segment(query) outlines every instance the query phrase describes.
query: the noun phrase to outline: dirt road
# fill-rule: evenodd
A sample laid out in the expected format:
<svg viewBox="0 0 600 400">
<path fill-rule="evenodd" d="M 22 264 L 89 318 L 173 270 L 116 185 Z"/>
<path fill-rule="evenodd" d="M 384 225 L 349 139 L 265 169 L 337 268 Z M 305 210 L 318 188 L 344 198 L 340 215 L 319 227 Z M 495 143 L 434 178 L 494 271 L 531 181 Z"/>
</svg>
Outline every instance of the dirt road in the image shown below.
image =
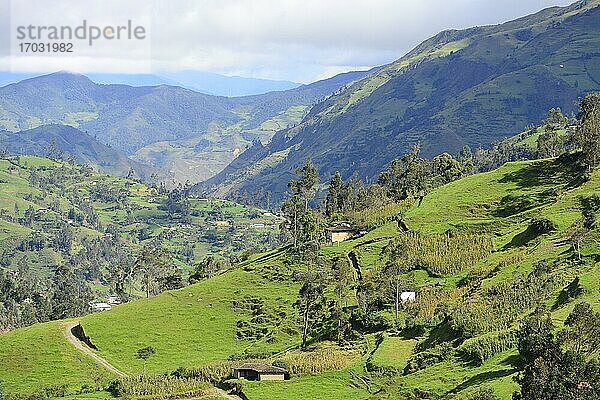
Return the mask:
<svg viewBox="0 0 600 400">
<path fill-rule="evenodd" d="M 121 377 L 127 377 L 127 375 L 112 365 L 106 360 L 95 353 L 88 347 L 73 335 L 72 328 L 79 324 L 79 321 L 75 321 L 67 323 L 62 327 L 64 327 L 63 332 L 68 341 L 75 347 L 87 355 L 92 358 L 98 363 L 111 372 Z"/>
</svg>

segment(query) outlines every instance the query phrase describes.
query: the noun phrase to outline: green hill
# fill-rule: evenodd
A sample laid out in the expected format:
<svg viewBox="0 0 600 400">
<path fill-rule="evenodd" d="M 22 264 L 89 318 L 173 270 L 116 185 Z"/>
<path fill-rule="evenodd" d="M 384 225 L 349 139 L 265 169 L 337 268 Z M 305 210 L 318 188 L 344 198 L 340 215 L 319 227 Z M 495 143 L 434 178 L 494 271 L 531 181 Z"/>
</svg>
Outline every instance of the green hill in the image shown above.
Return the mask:
<svg viewBox="0 0 600 400">
<path fill-rule="evenodd" d="M 18 157 L 11 156 L 0 160 L 0 281 L 4 288 L 0 297 L 0 331 L 71 315 L 79 315 L 89 309 L 87 302 L 93 300 L 103 302 L 110 293 L 124 299 L 145 296 L 147 290 L 154 292 L 184 285 L 204 260 L 203 274 L 210 275 L 230 267 L 230 260 L 239 260 L 254 252 L 272 248 L 280 243 L 278 236 L 279 218 L 268 212 L 228 201 L 203 199 L 189 196 L 185 188 L 169 191 L 160 186 L 148 186 L 139 181 L 96 173 L 91 168 L 38 157 L 26 156 Z M 75 298 L 77 306 L 66 313 L 53 305 L 61 290 L 56 285 L 65 272 L 60 268 L 66 268 L 74 274 L 75 290 L 81 291 Z M 157 270 L 149 270 L 147 257 L 163 260 L 156 264 Z M 159 283 L 161 274 L 166 274 L 175 281 Z"/>
<path fill-rule="evenodd" d="M 596 170 L 586 179 L 580 179 L 571 156 L 554 159 L 510 163 L 497 170 L 467 177 L 431 191 L 422 201 L 361 213 L 373 228 L 365 235 L 319 250 L 330 275 L 325 293 L 329 301 L 337 300 L 338 276 L 331 266 L 354 260 L 343 302 L 348 315 L 349 337 L 343 348 L 328 341 L 315 340 L 306 352 L 298 352 L 301 331 L 294 303 L 300 286 L 293 271 L 307 269 L 286 248 L 255 256 L 230 271 L 185 288 L 116 307 L 111 311 L 81 318 L 86 333 L 98 348 L 97 353 L 121 370 L 130 374 L 142 373 L 145 365 L 135 357 L 135 350 L 150 345 L 157 350 L 145 366 L 151 374 L 168 373 L 182 366 L 217 380 L 229 374 L 233 359 L 266 359 L 284 363 L 293 375 L 287 382 L 243 382 L 241 388 L 250 400 L 269 398 L 301 399 L 310 398 L 442 398 L 463 399 L 478 388 L 490 386 L 500 399 L 509 399 L 517 386 L 512 379 L 517 372 L 516 342 L 511 333 L 538 304 L 546 304 L 558 329 L 576 304 L 584 300 L 600 311 L 597 227 L 581 242 L 581 262 L 568 239 L 581 216 L 580 201 L 600 192 L 600 170 Z M 60 383 L 65 370 L 78 371 L 70 375 L 68 393 L 73 393 L 85 384 L 93 384 L 89 375 L 101 373 L 74 349 L 66 350 L 66 340 L 60 336 L 60 322 L 16 330 L 0 337 L 0 364 L 12 367 L 0 369 L 0 378 L 7 392 L 27 392 L 39 387 Z M 394 317 L 394 305 L 386 291 L 369 291 L 378 281 L 389 260 L 389 243 L 404 243 L 415 268 L 399 278 L 417 292 L 417 301 L 401 306 L 398 321 Z M 564 289 L 576 280 L 581 291 L 569 298 Z M 542 231 L 536 227 L 542 218 L 551 221 L 556 228 Z M 398 228 L 398 212 L 409 232 Z M 364 315 L 360 310 L 366 304 L 370 311 Z M 36 360 L 30 364 L 18 360 Z"/>
<path fill-rule="evenodd" d="M 63 125 L 45 125 L 30 130 L 13 133 L 7 132 L 0 132 L 0 148 L 4 149 L 15 155 L 32 155 L 45 156 L 54 145 L 56 151 L 62 152 L 65 158 L 72 157 L 77 164 L 88 165 L 98 171 L 108 174 L 119 176 L 126 176 L 132 168 L 135 172 L 134 176 L 149 179 L 151 174 L 159 172 L 148 166 L 130 159 L 123 153 L 99 142 L 91 136 L 72 127 Z"/>
<path fill-rule="evenodd" d="M 476 149 L 523 130 L 526 126 L 539 123 L 549 109 L 558 106 L 568 114 L 576 111 L 578 100 L 586 93 L 600 89 L 598 45 L 600 33 L 600 2 L 585 0 L 563 8 L 554 7 L 520 19 L 495 26 L 477 27 L 460 31 L 445 31 L 424 42 L 405 56 L 316 105 L 299 125 L 279 132 L 268 145 L 252 147 L 212 179 L 199 185 L 200 190 L 218 197 L 229 196 L 234 198 L 243 192 L 259 198 L 261 190 L 273 193 L 273 199 L 281 199 L 287 189 L 286 185 L 294 170 L 308 158 L 312 158 L 321 175 L 329 179 L 338 169 L 346 179 L 356 173 L 361 178 L 373 179 L 390 161 L 403 155 L 416 143 L 420 143 L 422 153 L 427 159 L 444 152 L 455 154 L 466 144 Z"/>
</svg>

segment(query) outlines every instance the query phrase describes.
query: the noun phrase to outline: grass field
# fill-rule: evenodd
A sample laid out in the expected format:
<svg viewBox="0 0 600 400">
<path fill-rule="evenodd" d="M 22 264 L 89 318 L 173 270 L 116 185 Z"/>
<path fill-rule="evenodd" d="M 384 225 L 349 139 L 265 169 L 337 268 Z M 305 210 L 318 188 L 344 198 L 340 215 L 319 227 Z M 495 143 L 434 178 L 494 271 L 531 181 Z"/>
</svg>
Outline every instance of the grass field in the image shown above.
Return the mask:
<svg viewBox="0 0 600 400">
<path fill-rule="evenodd" d="M 365 389 L 353 387 L 350 383 L 351 377 L 347 371 L 340 371 L 314 375 L 304 376 L 300 378 L 293 378 L 289 381 L 271 382 L 244 382 L 243 387 L 244 392 L 250 399 L 263 400 L 261 399 L 279 400 L 333 399 L 358 400 L 366 398 L 369 394 Z"/>
<path fill-rule="evenodd" d="M 67 384 L 71 390 L 79 389 L 83 384 L 94 385 L 96 378 L 104 383 L 111 377 L 109 373 L 87 356 L 73 348 L 64 336 L 59 322 L 42 323 L 0 335 L 0 381 L 7 393 L 24 392 L 31 392 L 45 386 Z"/>
<path fill-rule="evenodd" d="M 552 241 L 564 238 L 573 222 L 579 217 L 578 198 L 600 192 L 600 171 L 595 171 L 588 182 L 573 182 L 567 165 L 551 160 L 510 163 L 496 171 L 468 177 L 433 191 L 420 204 L 414 204 L 403 214 L 403 219 L 410 228 L 425 236 L 449 230 L 475 232 L 492 236 L 495 251 L 465 270 L 441 276 L 430 276 L 423 268 L 413 272 L 411 277 L 417 290 L 432 291 L 433 296 L 422 299 L 419 308 L 436 302 L 436 297 L 443 299 L 447 307 L 454 307 L 473 296 L 483 296 L 487 289 L 526 277 L 538 262 L 554 262 L 556 278 L 566 283 L 579 275 L 584 292 L 577 301 L 588 301 L 599 310 L 600 273 L 594 263 L 570 264 L 568 246 L 555 246 Z M 143 363 L 135 357 L 136 349 L 152 345 L 157 351 L 146 363 L 149 373 L 165 373 L 182 366 L 191 367 L 221 362 L 239 353 L 280 352 L 299 345 L 299 334 L 284 331 L 283 326 L 297 326 L 296 313 L 292 306 L 298 291 L 298 285 L 292 282 L 287 249 L 279 249 L 266 253 L 254 255 L 235 269 L 183 289 L 164 293 L 148 300 L 141 300 L 115 307 L 112 311 L 81 318 L 82 325 L 104 358 L 123 371 L 134 374 L 143 371 Z M 350 368 L 313 375 L 294 376 L 287 382 L 243 382 L 243 390 L 250 400 L 275 399 L 369 399 L 403 398 L 418 392 L 434 398 L 461 398 L 483 386 L 491 386 L 501 400 L 508 400 L 517 387 L 514 381 L 516 349 L 512 349 L 493 355 L 479 366 L 463 360 L 455 352 L 448 358 L 406 375 L 389 375 L 367 372 L 366 365 L 371 365 L 375 371 L 403 370 L 413 355 L 429 341 L 443 340 L 444 333 L 426 329 L 420 336 L 410 339 L 387 334 L 375 350 L 372 334 L 355 344 L 363 353 Z M 99 368 L 71 349 L 61 336 L 56 322 L 18 330 L 0 336 L 0 362 L 6 362 L 12 368 L 0 370 L 0 379 L 7 387 L 22 391 L 59 382 L 66 372 L 72 391 L 90 381 Z M 386 222 L 362 236 L 321 250 L 323 257 L 330 260 L 353 252 L 363 275 L 375 274 L 385 264 L 384 249 L 391 239 L 401 234 L 396 222 Z M 248 313 L 233 306 L 234 301 L 252 297 L 263 300 L 266 308 L 286 312 L 284 320 L 265 322 L 273 332 L 274 341 L 241 339 L 236 336 L 238 321 L 251 321 Z M 523 238 L 531 219 L 540 215 L 557 223 L 557 231 L 534 238 Z M 462 298 L 461 282 L 477 271 L 487 271 L 474 292 Z M 559 328 L 576 302 L 572 302 L 553 310 L 553 319 Z M 583 254 L 591 257 L 597 253 L 597 246 L 590 241 L 583 249 Z M 545 302 L 552 307 L 561 287 L 557 284 Z M 392 320 L 393 313 L 390 306 L 379 314 Z M 519 320 L 529 311 L 525 310 L 514 319 L 512 327 L 518 326 Z M 48 337 L 52 338 L 45 352 L 39 352 Z M 408 309 L 402 309 L 402 319 L 408 314 Z M 224 206 L 235 212 L 236 205 Z"/>
<path fill-rule="evenodd" d="M 84 329 L 99 349 L 99 353 L 118 368 L 129 373 L 142 373 L 144 364 L 135 357 L 136 349 L 147 346 L 155 347 L 157 353 L 148 360 L 147 366 L 148 372 L 159 373 L 168 372 L 182 366 L 191 367 L 227 359 L 231 355 L 245 351 L 256 352 L 261 350 L 280 351 L 297 343 L 298 336 L 276 335 L 277 341 L 273 344 L 236 339 L 236 322 L 245 316 L 233 308 L 232 301 L 248 296 L 261 297 L 269 306 L 282 305 L 288 313 L 293 314 L 292 305 L 298 288 L 287 283 L 274 283 L 255 274 L 237 270 L 180 290 L 168 292 L 148 300 L 142 300 L 119 306 L 109 312 L 87 316 L 81 320 Z"/>
<path fill-rule="evenodd" d="M 412 354 L 414 349 L 417 344 L 417 341 L 413 339 L 404 339 L 397 337 L 385 337 L 383 341 L 373 355 L 371 361 L 375 366 L 384 368 L 391 367 L 401 371 L 403 370 Z"/>
</svg>

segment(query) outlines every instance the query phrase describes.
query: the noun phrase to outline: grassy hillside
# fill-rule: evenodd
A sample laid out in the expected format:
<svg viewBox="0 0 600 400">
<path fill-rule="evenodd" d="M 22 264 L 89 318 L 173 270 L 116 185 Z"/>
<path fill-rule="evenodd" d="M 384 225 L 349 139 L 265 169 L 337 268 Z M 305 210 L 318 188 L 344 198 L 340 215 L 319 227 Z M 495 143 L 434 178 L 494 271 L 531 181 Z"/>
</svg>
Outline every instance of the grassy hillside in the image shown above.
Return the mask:
<svg viewBox="0 0 600 400">
<path fill-rule="evenodd" d="M 233 256 L 244 257 L 253 251 L 263 251 L 278 245 L 278 226 L 281 219 L 268 212 L 227 201 L 189 197 L 174 201 L 170 192 L 161 187 L 151 187 L 134 180 L 95 173 L 89 168 L 43 158 L 26 156 L 0 159 L 0 267 L 30 281 L 25 287 L 31 288 L 47 302 L 52 296 L 52 280 L 59 265 L 72 265 L 75 271 L 92 291 L 93 299 L 104 300 L 109 293 L 116 293 L 118 280 L 126 284 L 124 290 L 134 297 L 142 294 L 142 277 L 135 273 L 137 260 L 144 248 L 162 248 L 167 255 L 169 268 L 176 269 L 185 283 L 199 261 L 210 256 L 223 261 L 219 268 L 228 268 L 228 259 Z M 24 297 L 20 305 L 24 310 L 11 312 L 18 322 L 0 315 L 1 329 L 19 326 L 28 318 L 20 317 L 26 310 Z M 174 213 L 171 208 L 186 207 L 186 214 Z M 32 322 L 48 320 L 43 316 L 36 316 Z M 16 299 L 22 297 L 8 290 L 8 294 Z M 12 308 L 13 304 L 6 303 L 5 307 Z"/>
<path fill-rule="evenodd" d="M 93 137 L 70 126 L 58 125 L 46 125 L 18 133 L 0 132 L 0 147 L 14 155 L 31 155 L 46 156 L 54 145 L 54 150 L 63 154 L 65 159 L 70 157 L 79 164 L 88 165 L 100 172 L 118 176 L 126 176 L 130 170 L 136 171 L 134 176 L 149 179 L 153 173 L 159 174 L 159 171 L 155 171 L 147 165 L 131 160 L 123 153 L 99 142 Z"/>
<path fill-rule="evenodd" d="M 585 0 L 563 8 L 551 8 L 518 20 L 495 26 L 478 27 L 460 31 L 445 31 L 426 41 L 405 56 L 315 106 L 300 124 L 277 134 L 267 147 L 248 151 L 222 172 L 199 187 L 207 193 L 236 195 L 242 191 L 255 195 L 264 187 L 275 193 L 274 198 L 281 198 L 287 189 L 286 185 L 294 170 L 310 157 L 317 166 L 321 175 L 329 179 L 338 169 L 345 179 L 355 174 L 372 179 L 392 160 L 406 154 L 414 144 L 420 143 L 422 154 L 429 159 L 446 151 L 456 155 L 465 144 L 475 149 L 523 130 L 529 125 L 539 123 L 551 107 L 560 107 L 568 114 L 576 111 L 578 100 L 586 93 L 599 90 L 597 45 L 600 32 L 600 2 Z M 262 162 L 285 151 L 289 154 L 273 163 Z"/>
<path fill-rule="evenodd" d="M 311 398 L 345 399 L 426 398 L 462 399 L 482 386 L 491 387 L 499 398 L 508 400 L 517 386 L 512 379 L 516 373 L 516 344 L 511 334 L 536 305 L 546 304 L 558 329 L 576 303 L 586 301 L 599 311 L 598 229 L 592 230 L 582 244 L 581 262 L 566 239 L 581 216 L 579 198 L 600 193 L 600 169 L 593 172 L 588 180 L 578 179 L 569 156 L 558 159 L 510 163 L 492 172 L 470 176 L 432 191 L 423 201 L 385 208 L 387 215 L 377 215 L 375 227 L 365 235 L 334 246 L 323 247 L 320 252 L 326 264 L 348 257 L 355 259 L 351 288 L 346 301 L 356 336 L 341 347 L 325 342 L 312 344 L 308 352 L 297 352 L 301 333 L 294 304 L 299 286 L 292 276 L 294 270 L 307 268 L 292 258 L 287 248 L 255 256 L 230 271 L 183 289 L 117 307 L 111 311 L 82 318 L 82 325 L 102 356 L 124 371 L 134 374 L 143 371 L 143 363 L 134 357 L 136 349 L 150 345 L 157 350 L 146 365 L 151 373 L 169 372 L 179 367 L 210 365 L 229 371 L 231 359 L 262 358 L 285 363 L 293 374 L 288 382 L 243 382 L 242 389 L 249 399 L 282 398 L 289 400 Z M 15 351 L 0 350 L 0 364 L 10 363 L 15 356 L 40 360 L 33 366 L 22 365 L 20 370 L 0 369 L 0 379 L 10 391 L 27 391 L 32 387 L 19 382 L 18 375 L 41 386 L 59 382 L 63 371 L 78 365 L 76 350 L 50 370 L 52 356 L 37 350 L 46 337 L 56 337 L 49 345 L 50 353 L 58 352 L 66 346 L 54 323 L 35 326 L 0 336 L 0 349 L 19 349 Z M 387 245 L 400 239 L 423 250 L 413 255 L 416 268 L 401 277 L 417 294 L 417 301 L 401 307 L 399 321 L 394 321 L 393 304 L 387 296 L 368 314 L 377 328 L 365 328 L 367 319 L 359 323 L 360 290 L 377 283 L 377 278 L 388 261 Z M 565 300 L 562 290 L 578 276 L 582 293 Z M 70 391 L 89 381 L 85 362 L 80 373 L 72 375 Z M 537 219 L 548 218 L 557 228 L 545 234 L 532 229 Z M 438 258 L 433 249 L 441 243 L 454 243 L 455 249 Z M 410 232 L 399 230 L 396 219 L 399 213 Z M 327 297 L 334 300 L 334 281 L 330 281 Z M 470 244 L 492 242 L 491 251 Z M 33 344 L 14 347 L 16 342 Z"/>
</svg>

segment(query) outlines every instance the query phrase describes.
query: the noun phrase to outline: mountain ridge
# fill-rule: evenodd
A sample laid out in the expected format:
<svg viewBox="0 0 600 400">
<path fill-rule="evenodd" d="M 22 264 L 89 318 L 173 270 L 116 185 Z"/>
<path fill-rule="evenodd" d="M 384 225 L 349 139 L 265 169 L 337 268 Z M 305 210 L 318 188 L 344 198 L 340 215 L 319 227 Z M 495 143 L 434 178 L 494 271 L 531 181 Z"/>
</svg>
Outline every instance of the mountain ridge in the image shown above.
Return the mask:
<svg viewBox="0 0 600 400">
<path fill-rule="evenodd" d="M 528 125 L 538 123 L 550 108 L 560 107 L 568 114 L 576 111 L 578 99 L 588 92 L 600 89 L 600 23 L 600 0 L 578 2 L 568 7 L 553 7 L 525 17 L 499 25 L 472 28 L 461 31 L 445 31 L 425 41 L 403 57 L 314 106 L 298 126 L 278 132 L 265 148 L 254 148 L 216 176 L 196 187 L 207 195 L 239 197 L 243 193 L 251 195 L 261 190 L 269 191 L 279 200 L 285 195 L 287 180 L 307 158 L 311 158 L 323 176 L 330 177 L 339 169 L 345 179 L 356 173 L 362 179 L 373 180 L 388 162 L 405 154 L 414 145 L 420 143 L 422 154 L 429 158 L 443 152 L 457 153 L 464 145 L 479 147 L 521 131 Z"/>
<path fill-rule="evenodd" d="M 300 121 L 307 109 L 316 102 L 336 91 L 353 80 L 363 77 L 375 70 L 351 72 L 289 90 L 235 98 L 207 95 L 180 87 L 164 85 L 145 87 L 135 87 L 119 84 L 104 85 L 95 83 L 84 75 L 61 72 L 32 78 L 0 88 L 0 129 L 16 132 L 47 124 L 62 124 L 96 133 L 98 141 L 109 145 L 144 163 L 166 171 L 174 178 L 181 182 L 188 180 L 195 182 L 209 178 L 223 168 L 256 139 L 268 143 L 275 131 Z"/>
<path fill-rule="evenodd" d="M 27 155 L 46 156 L 52 147 L 56 148 L 52 150 L 64 153 L 65 157 L 70 156 L 79 164 L 88 165 L 100 172 L 123 177 L 128 175 L 131 169 L 136 177 L 148 179 L 150 175 L 157 172 L 149 166 L 130 159 L 124 154 L 99 142 L 92 136 L 73 127 L 62 125 L 45 125 L 33 129 L 12 133 L 0 131 L 0 149 L 7 149 L 11 155 Z"/>
</svg>

